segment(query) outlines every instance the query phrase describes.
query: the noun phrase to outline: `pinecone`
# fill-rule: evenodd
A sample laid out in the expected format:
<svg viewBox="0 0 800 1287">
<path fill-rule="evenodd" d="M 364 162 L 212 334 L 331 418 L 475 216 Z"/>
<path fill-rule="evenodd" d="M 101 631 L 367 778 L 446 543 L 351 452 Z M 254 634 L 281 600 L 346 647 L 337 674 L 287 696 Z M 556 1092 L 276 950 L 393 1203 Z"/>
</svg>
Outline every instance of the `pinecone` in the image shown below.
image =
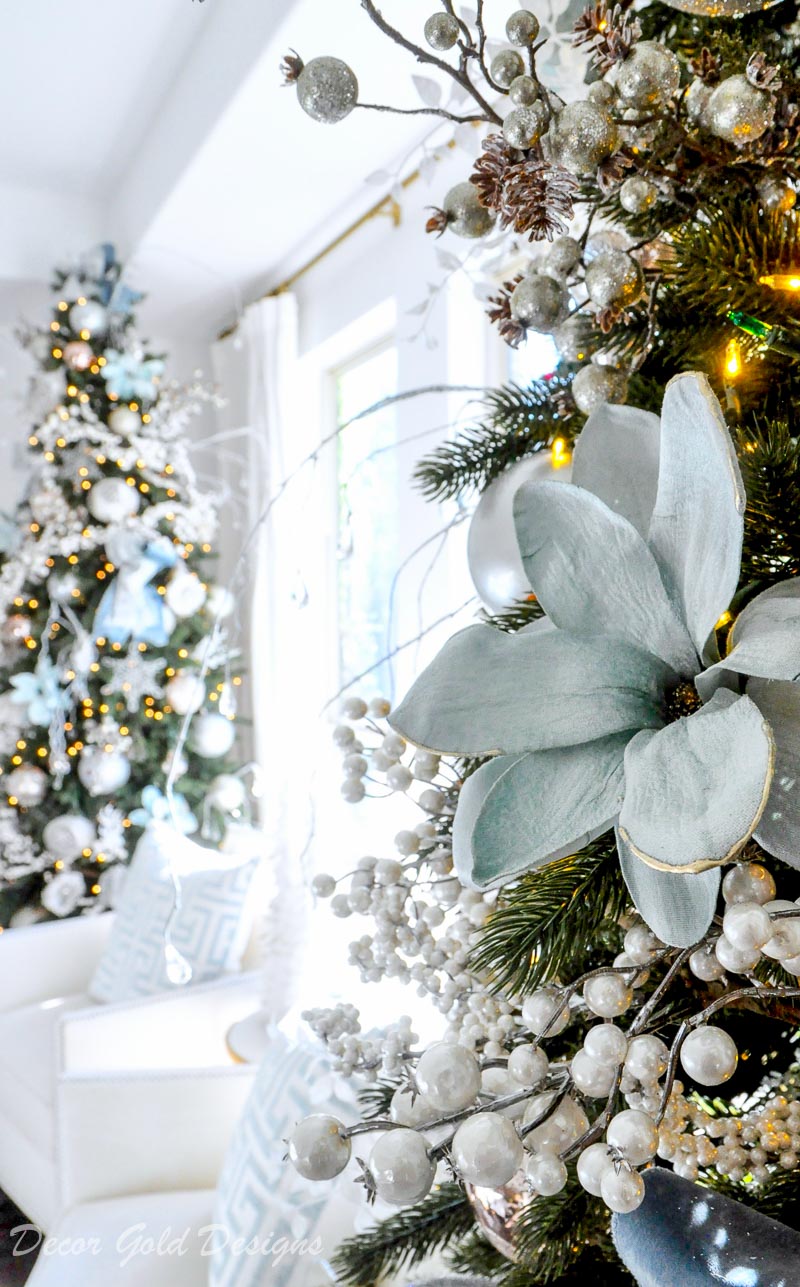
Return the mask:
<svg viewBox="0 0 800 1287">
<path fill-rule="evenodd" d="M 597 171 L 597 180 L 599 188 L 604 195 L 608 194 L 624 179 L 625 171 L 634 165 L 634 155 L 630 149 L 623 147 L 615 153 L 601 162 Z"/>
<path fill-rule="evenodd" d="M 505 227 L 512 226 L 518 234 L 529 234 L 529 240 L 552 240 L 555 234 L 565 232 L 573 215 L 573 197 L 579 186 L 576 178 L 563 167 L 539 159 L 529 159 L 510 167 L 502 192 L 502 199 L 499 209 L 501 225 Z"/>
<path fill-rule="evenodd" d="M 484 155 L 477 159 L 469 181 L 476 186 L 480 203 L 489 210 L 501 211 L 505 181 L 509 172 L 519 161 L 523 154 L 508 146 L 501 134 L 491 134 L 484 140 L 482 146 Z"/>
<path fill-rule="evenodd" d="M 766 55 L 762 52 L 752 54 L 747 64 L 745 74 L 750 84 L 759 89 L 774 93 L 782 89 L 782 81 L 779 67 L 768 63 Z"/>
<path fill-rule="evenodd" d="M 280 64 L 280 71 L 284 79 L 283 82 L 284 86 L 290 86 L 296 83 L 304 67 L 304 63 L 295 49 L 286 54 Z"/>
<path fill-rule="evenodd" d="M 600 0 L 585 11 L 574 24 L 573 44 L 577 46 L 588 44 L 592 46 L 592 62 L 603 74 L 626 57 L 643 32 L 639 21 L 628 13 L 630 2 L 611 5 L 608 0 Z"/>
<path fill-rule="evenodd" d="M 487 309 L 487 315 L 490 321 L 497 325 L 500 336 L 510 347 L 516 349 L 525 337 L 525 328 L 511 315 L 510 302 L 511 296 L 516 287 L 523 279 L 524 274 L 520 273 L 513 278 L 503 283 L 497 295 L 490 297 L 488 303 L 494 307 Z"/>
<path fill-rule="evenodd" d="M 443 209 L 436 207 L 427 207 L 433 212 L 426 223 L 426 233 L 435 234 L 439 237 L 445 232 L 449 222 L 448 216 Z"/>
<path fill-rule="evenodd" d="M 721 60 L 708 49 L 704 47 L 697 58 L 691 60 L 690 67 L 694 75 L 708 85 L 715 85 L 720 79 Z"/>
</svg>

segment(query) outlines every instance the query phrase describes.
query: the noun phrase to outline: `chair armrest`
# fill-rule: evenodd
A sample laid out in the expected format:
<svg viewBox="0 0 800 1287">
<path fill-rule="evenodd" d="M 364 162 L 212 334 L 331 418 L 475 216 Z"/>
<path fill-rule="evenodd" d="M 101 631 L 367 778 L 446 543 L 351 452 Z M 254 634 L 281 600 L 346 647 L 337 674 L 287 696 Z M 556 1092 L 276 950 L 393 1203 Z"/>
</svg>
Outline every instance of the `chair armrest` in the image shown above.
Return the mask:
<svg viewBox="0 0 800 1287">
<path fill-rule="evenodd" d="M 59 1075 L 66 1077 L 111 1073 L 136 1077 L 141 1070 L 166 1071 L 228 1068 L 233 1061 L 225 1041 L 228 1028 L 258 1008 L 259 973 L 228 975 L 211 983 L 187 987 L 126 1001 L 66 1012 L 59 1019 Z"/>
<path fill-rule="evenodd" d="M 57 1136 L 56 1141 L 62 1210 L 81 1203 L 140 1193 L 215 1188 L 228 1143 L 257 1072 L 253 1067 L 233 1066 L 225 1068 L 93 1075 L 75 1074 L 60 1077 L 56 1089 Z"/>
<path fill-rule="evenodd" d="M 85 991 L 106 943 L 114 918 L 112 913 L 79 917 L 67 920 L 46 922 L 7 930 L 0 933 L 0 1012 Z"/>
</svg>

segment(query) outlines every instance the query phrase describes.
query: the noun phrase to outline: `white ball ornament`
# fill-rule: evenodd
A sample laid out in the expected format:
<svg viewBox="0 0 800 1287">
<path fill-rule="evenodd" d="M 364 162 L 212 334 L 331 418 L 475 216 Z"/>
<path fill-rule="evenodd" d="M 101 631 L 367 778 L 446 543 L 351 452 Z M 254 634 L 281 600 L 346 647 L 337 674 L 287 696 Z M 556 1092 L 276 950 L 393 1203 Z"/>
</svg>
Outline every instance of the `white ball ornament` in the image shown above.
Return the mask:
<svg viewBox="0 0 800 1287">
<path fill-rule="evenodd" d="M 137 513 L 141 504 L 140 494 L 136 488 L 128 485 L 123 479 L 110 477 L 101 479 L 93 485 L 87 496 L 87 506 L 91 515 L 100 522 L 107 524 L 120 523 Z"/>
<path fill-rule="evenodd" d="M 603 1023 L 594 1026 L 588 1030 L 584 1039 L 584 1049 L 589 1056 L 598 1063 L 613 1068 L 618 1067 L 625 1059 L 628 1048 L 628 1040 L 623 1031 L 611 1023 Z"/>
<path fill-rule="evenodd" d="M 92 335 L 104 334 L 108 324 L 108 316 L 105 308 L 99 302 L 92 300 L 87 300 L 83 303 L 76 303 L 69 309 L 69 320 L 71 328 L 79 334 L 85 331 Z"/>
<path fill-rule="evenodd" d="M 636 1209 L 644 1199 L 645 1191 L 644 1181 L 638 1172 L 623 1167 L 618 1171 L 613 1167 L 602 1175 L 600 1195 L 609 1209 L 617 1213 L 626 1214 Z"/>
<path fill-rule="evenodd" d="M 682 1045 L 680 1053 L 680 1062 L 685 1072 L 692 1081 L 704 1086 L 715 1086 L 723 1083 L 730 1079 L 736 1070 L 738 1059 L 737 1047 L 730 1035 L 721 1028 L 710 1025 L 705 1025 L 691 1032 Z"/>
<path fill-rule="evenodd" d="M 75 871 L 61 871 L 45 884 L 41 897 L 42 906 L 53 915 L 60 917 L 70 916 L 78 908 L 80 901 L 86 896 L 86 881 L 80 873 Z"/>
<path fill-rule="evenodd" d="M 126 756 L 117 750 L 106 751 L 96 746 L 89 746 L 81 752 L 78 765 L 78 777 L 91 796 L 109 795 L 123 787 L 130 778 L 131 766 Z"/>
<path fill-rule="evenodd" d="M 481 1087 L 481 1071 L 475 1056 L 466 1048 L 454 1043 L 442 1042 L 430 1047 L 421 1055 L 417 1064 L 415 1078 L 417 1087 L 440 1113 L 458 1112 L 471 1106 L 476 1099 Z"/>
<path fill-rule="evenodd" d="M 341 1173 L 348 1164 L 351 1154 L 350 1139 L 343 1136 L 343 1124 L 331 1115 L 316 1114 L 306 1118 L 295 1127 L 288 1141 L 289 1158 L 296 1171 L 305 1178 L 314 1181 L 330 1180 Z"/>
<path fill-rule="evenodd" d="M 610 1092 L 616 1077 L 616 1069 L 606 1064 L 602 1064 L 593 1059 L 585 1050 L 579 1050 L 574 1056 L 570 1065 L 570 1069 L 573 1081 L 577 1089 L 590 1098 L 606 1098 Z"/>
<path fill-rule="evenodd" d="M 196 574 L 182 569 L 172 575 L 166 586 L 165 601 L 177 618 L 187 618 L 195 615 L 205 604 L 207 592 L 205 586 Z"/>
<path fill-rule="evenodd" d="M 511 1121 L 498 1112 L 482 1112 L 470 1117 L 458 1127 L 452 1142 L 452 1155 L 455 1166 L 462 1178 L 470 1183 L 490 1187 L 501 1187 L 509 1181 L 522 1164 L 524 1153 L 523 1146 Z"/>
<path fill-rule="evenodd" d="M 629 1007 L 633 999 L 633 991 L 625 976 L 620 973 L 608 973 L 598 975 L 587 980 L 583 988 L 583 998 L 589 1009 L 600 1017 L 613 1018 L 623 1014 Z"/>
<path fill-rule="evenodd" d="M 535 1152 L 561 1152 L 572 1145 L 587 1130 L 589 1123 L 585 1113 L 571 1096 L 565 1096 L 544 1121 L 527 1133 L 524 1139 L 525 1147 Z M 548 1110 L 557 1098 L 555 1090 L 533 1096 L 527 1106 L 523 1119 L 524 1125 L 529 1126 Z"/>
<path fill-rule="evenodd" d="M 202 706 L 206 696 L 206 687 L 205 682 L 199 675 L 188 672 L 180 672 L 170 679 L 165 689 L 165 695 L 169 704 L 177 714 L 181 716 L 198 711 Z"/>
<path fill-rule="evenodd" d="M 230 813 L 235 812 L 243 807 L 247 796 L 247 788 L 242 779 L 232 774 L 220 774 L 212 780 L 208 791 L 207 798 L 212 805 L 223 812 Z"/>
<path fill-rule="evenodd" d="M 661 1039 L 652 1034 L 642 1034 L 630 1040 L 624 1062 L 625 1070 L 629 1075 L 644 1083 L 657 1081 L 667 1069 L 669 1058 L 669 1048 Z"/>
<path fill-rule="evenodd" d="M 724 976 L 725 968 L 714 953 L 713 948 L 704 947 L 698 949 L 691 954 L 688 962 L 690 971 L 701 981 L 708 982 L 719 980 Z"/>
<path fill-rule="evenodd" d="M 44 848 L 57 859 L 69 862 L 80 857 L 85 849 L 93 849 L 96 843 L 96 834 L 94 824 L 83 815 L 64 815 L 51 819 L 43 829 Z"/>
<path fill-rule="evenodd" d="M 395 1130 L 388 1131 L 377 1140 L 370 1153 L 369 1168 L 379 1199 L 395 1205 L 404 1205 L 422 1200 L 430 1190 L 435 1174 L 435 1166 L 428 1154 L 428 1148 L 425 1139 L 415 1131 L 404 1127 L 400 1127 Z"/>
<path fill-rule="evenodd" d="M 388 770 L 386 774 L 386 780 L 387 784 L 393 791 L 404 792 L 411 786 L 414 780 L 412 772 L 404 764 L 394 764 Z"/>
<path fill-rule="evenodd" d="M 737 948 L 744 951 L 751 951 L 762 948 L 772 938 L 773 925 L 768 912 L 759 902 L 738 902 L 726 908 L 723 919 L 723 931 L 727 939 Z"/>
<path fill-rule="evenodd" d="M 21 807 L 28 808 L 41 803 L 47 793 L 48 776 L 43 770 L 34 765 L 22 765 L 12 771 L 5 779 L 6 796 L 15 798 Z"/>
<path fill-rule="evenodd" d="M 509 1053 L 507 1065 L 508 1071 L 517 1083 L 523 1088 L 532 1088 L 544 1081 L 549 1069 L 549 1061 L 544 1051 L 527 1043 L 516 1047 Z"/>
<path fill-rule="evenodd" d="M 203 758 L 211 759 L 224 756 L 230 751 L 235 739 L 235 728 L 233 722 L 215 712 L 202 712 L 194 721 L 191 728 L 191 746 L 195 753 Z"/>
<path fill-rule="evenodd" d="M 498 1067 L 489 1067 L 482 1070 L 481 1085 L 481 1093 L 496 1100 L 509 1096 L 518 1096 L 520 1092 L 520 1085 L 506 1068 Z M 521 1099 L 516 1103 L 503 1108 L 496 1108 L 492 1105 L 493 1110 L 512 1120 L 516 1120 L 523 1115 L 525 1107 L 525 1101 Z M 497 1057 L 503 1057 L 498 1050 Z"/>
<path fill-rule="evenodd" d="M 139 431 L 142 427 L 141 415 L 128 406 L 118 406 L 108 415 L 108 424 L 115 432 L 125 436 Z"/>
<path fill-rule="evenodd" d="M 735 947 L 723 933 L 717 940 L 714 946 L 714 952 L 718 961 L 726 971 L 733 973 L 745 973 L 753 969 L 760 958 L 761 953 L 759 949 L 745 950 Z"/>
<path fill-rule="evenodd" d="M 759 863 L 742 863 L 731 868 L 724 877 L 722 883 L 722 893 L 726 904 L 755 901 L 762 905 L 774 899 L 776 892 L 775 882 L 770 872 Z"/>
<path fill-rule="evenodd" d="M 516 600 L 531 594 L 531 586 L 525 573 L 517 541 L 513 513 L 514 495 L 524 483 L 546 481 L 571 481 L 571 467 L 554 469 L 550 452 L 542 451 L 518 461 L 490 483 L 481 496 L 471 521 L 468 535 L 467 556 L 470 575 L 480 598 L 490 612 L 497 613 L 507 608 Z"/>
<path fill-rule="evenodd" d="M 767 913 L 782 912 L 793 912 L 792 916 L 770 920 L 771 933 L 769 939 L 763 945 L 762 950 L 764 955 L 776 960 L 793 957 L 800 954 L 800 907 L 788 900 L 778 899 L 766 903 L 763 910 Z"/>
<path fill-rule="evenodd" d="M 634 1166 L 642 1165 L 651 1160 L 655 1155 L 658 1143 L 658 1132 L 653 1118 L 648 1114 L 636 1109 L 627 1109 L 618 1113 L 611 1119 L 606 1134 L 607 1143 L 618 1150 L 627 1162 Z"/>
<path fill-rule="evenodd" d="M 593 1196 L 600 1197 L 602 1181 L 605 1174 L 614 1170 L 614 1162 L 605 1143 L 597 1142 L 587 1147 L 578 1157 L 576 1169 L 579 1182 L 584 1189 Z"/>
<path fill-rule="evenodd" d="M 547 1036 L 552 1037 L 562 1032 L 569 1022 L 570 1014 L 569 1007 L 562 1003 L 560 989 L 545 986 L 525 999 L 522 1006 L 522 1019 L 531 1032 L 540 1037 L 547 1030 Z"/>
<path fill-rule="evenodd" d="M 326 873 L 319 873 L 312 879 L 311 886 L 312 891 L 317 897 L 324 898 L 329 898 L 335 893 L 336 885 L 336 881 L 333 876 Z"/>
<path fill-rule="evenodd" d="M 415 1094 L 412 1090 L 401 1087 L 393 1094 L 390 1106 L 390 1118 L 399 1125 L 414 1129 L 422 1127 L 431 1122 L 437 1117 L 437 1112 L 425 1095 Z"/>
<path fill-rule="evenodd" d="M 567 1167 L 555 1154 L 546 1152 L 529 1157 L 525 1164 L 525 1171 L 536 1194 L 545 1197 L 553 1196 L 563 1190 L 567 1181 Z"/>
<path fill-rule="evenodd" d="M 626 933 L 623 944 L 625 953 L 634 964 L 648 964 L 654 953 L 664 946 L 646 925 L 638 924 L 631 927 Z"/>
</svg>

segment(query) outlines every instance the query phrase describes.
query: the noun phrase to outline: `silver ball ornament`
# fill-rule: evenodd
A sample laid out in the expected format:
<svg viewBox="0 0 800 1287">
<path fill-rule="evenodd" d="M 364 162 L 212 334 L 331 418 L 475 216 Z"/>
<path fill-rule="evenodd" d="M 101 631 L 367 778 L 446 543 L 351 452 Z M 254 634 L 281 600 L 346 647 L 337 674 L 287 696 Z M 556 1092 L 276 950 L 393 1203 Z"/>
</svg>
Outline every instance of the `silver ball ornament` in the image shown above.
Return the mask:
<svg viewBox="0 0 800 1287">
<path fill-rule="evenodd" d="M 40 767 L 33 765 L 21 765 L 10 773 L 5 780 L 5 790 L 7 797 L 16 799 L 19 805 L 24 808 L 32 807 L 40 803 L 46 795 L 48 783 L 48 776 Z"/>
<path fill-rule="evenodd" d="M 705 130 L 709 129 L 708 112 L 709 101 L 713 92 L 713 88 L 697 77 L 690 84 L 683 98 L 683 106 L 688 120 L 692 125 Z"/>
<path fill-rule="evenodd" d="M 109 414 L 108 424 L 115 432 L 124 435 L 138 432 L 142 426 L 141 415 L 127 406 L 121 406 L 116 408 Z"/>
<path fill-rule="evenodd" d="M 588 100 L 596 104 L 609 107 L 616 101 L 616 92 L 613 86 L 604 80 L 599 80 L 590 85 L 587 90 L 587 96 Z"/>
<path fill-rule="evenodd" d="M 516 78 L 525 73 L 525 65 L 521 54 L 512 48 L 499 51 L 492 60 L 490 66 L 490 74 L 493 81 L 503 89 L 508 89 Z"/>
<path fill-rule="evenodd" d="M 553 338 L 560 356 L 566 361 L 574 362 L 587 360 L 595 350 L 597 342 L 590 319 L 584 313 L 575 313 L 553 332 Z"/>
<path fill-rule="evenodd" d="M 600 252 L 586 268 L 585 285 L 592 303 L 599 308 L 627 308 L 636 303 L 643 295 L 645 288 L 644 275 L 640 264 L 625 251 L 613 249 Z"/>
<path fill-rule="evenodd" d="M 628 381 L 624 373 L 611 367 L 591 363 L 576 373 L 571 386 L 572 394 L 578 409 L 587 415 L 600 405 L 607 402 L 618 403 L 624 402 L 627 392 Z"/>
<path fill-rule="evenodd" d="M 430 16 L 425 23 L 424 34 L 426 41 L 431 48 L 441 52 L 447 51 L 454 47 L 458 40 L 460 31 L 457 19 L 448 13 L 437 13 Z"/>
<path fill-rule="evenodd" d="M 355 107 L 358 94 L 358 82 L 356 76 L 346 63 L 335 57 L 323 56 L 313 59 L 306 64 L 298 77 L 296 86 L 299 104 L 304 112 L 318 122 L 332 124 L 343 120 Z"/>
<path fill-rule="evenodd" d="M 675 54 L 665 46 L 655 41 L 641 41 L 634 45 L 631 51 L 621 64 L 618 72 L 616 86 L 619 95 L 629 106 L 646 107 L 669 101 L 677 93 L 680 82 L 680 64 Z"/>
<path fill-rule="evenodd" d="M 539 100 L 539 87 L 536 81 L 530 76 L 524 74 L 515 78 L 509 88 L 508 95 L 512 103 L 519 107 L 527 107 Z"/>
<path fill-rule="evenodd" d="M 551 128 L 548 136 L 551 141 L 553 158 L 573 174 L 582 175 L 590 173 L 617 149 L 619 138 L 619 132 L 616 123 L 604 106 L 588 101 L 578 101 L 566 105 L 559 114 Z"/>
<path fill-rule="evenodd" d="M 471 521 L 468 538 L 467 555 L 470 574 L 480 598 L 489 611 L 495 613 L 505 610 L 515 601 L 531 593 L 519 550 L 513 516 L 513 502 L 515 493 L 524 482 L 555 480 L 570 481 L 571 469 L 567 466 L 555 471 L 550 452 L 543 451 L 514 463 L 487 487 L 481 496 Z"/>
<path fill-rule="evenodd" d="M 122 478 L 103 478 L 93 485 L 87 497 L 87 507 L 91 515 L 101 523 L 114 524 L 121 522 L 137 513 L 141 502 L 140 495 L 136 488 L 129 486 Z"/>
<path fill-rule="evenodd" d="M 63 353 L 63 360 L 70 369 L 81 372 L 87 370 L 91 365 L 94 359 L 92 347 L 85 341 L 79 340 L 71 341 L 64 346 Z"/>
<path fill-rule="evenodd" d="M 130 777 L 131 767 L 127 757 L 118 750 L 106 751 L 97 746 L 88 746 L 81 752 L 77 770 L 79 779 L 91 796 L 106 795 L 111 794 L 125 785 Z"/>
<path fill-rule="evenodd" d="M 190 740 L 193 751 L 203 758 L 212 759 L 226 755 L 231 748 L 235 739 L 235 728 L 233 722 L 217 712 L 204 712 L 197 716 L 191 727 Z"/>
<path fill-rule="evenodd" d="M 189 713 L 194 713 L 202 707 L 206 697 L 206 684 L 199 674 L 194 674 L 190 672 L 179 672 L 170 679 L 165 688 L 165 695 L 169 704 L 177 714 L 183 716 Z"/>
<path fill-rule="evenodd" d="M 108 322 L 108 315 L 103 305 L 94 300 L 87 300 L 83 303 L 76 303 L 70 308 L 68 316 L 71 328 L 80 334 L 85 331 L 92 335 L 103 334 L 107 328 Z"/>
<path fill-rule="evenodd" d="M 621 206 L 629 213 L 638 214 L 647 211 L 656 201 L 658 194 L 658 190 L 654 184 L 642 176 L 632 176 L 623 182 L 619 194 Z"/>
<path fill-rule="evenodd" d="M 512 316 L 526 328 L 545 333 L 552 333 L 567 316 L 569 308 L 569 295 L 563 285 L 546 275 L 538 275 L 531 277 L 525 277 L 517 286 L 512 294 L 510 304 Z"/>
<path fill-rule="evenodd" d="M 210 785 L 207 798 L 212 805 L 224 812 L 232 813 L 242 808 L 246 800 L 247 790 L 246 786 L 242 779 L 232 774 L 221 774 L 214 778 Z"/>
<path fill-rule="evenodd" d="M 724 80 L 713 90 L 708 103 L 707 112 L 708 128 L 712 134 L 738 147 L 742 147 L 761 137 L 772 124 L 774 117 L 774 102 L 770 95 L 752 85 L 744 74 L 737 74 Z"/>
<path fill-rule="evenodd" d="M 766 212 L 784 214 L 795 208 L 797 197 L 795 189 L 783 178 L 768 173 L 765 177 L 761 179 L 757 187 L 759 199 Z"/>
<path fill-rule="evenodd" d="M 449 230 L 461 237 L 473 239 L 485 236 L 492 230 L 495 220 L 494 215 L 480 203 L 476 187 L 468 180 L 454 186 L 446 195 L 443 204 L 443 209 L 447 217 Z"/>
<path fill-rule="evenodd" d="M 548 125 L 548 112 L 543 103 L 537 102 L 530 106 L 514 108 L 506 117 L 503 126 L 503 134 L 506 141 L 511 147 L 525 150 L 534 146 L 538 143 Z"/>
<path fill-rule="evenodd" d="M 540 24 L 537 18 L 530 10 L 520 9 L 510 16 L 506 24 L 506 35 L 511 44 L 520 47 L 528 46 L 537 39 L 540 29 Z"/>
<path fill-rule="evenodd" d="M 546 254 L 542 268 L 543 272 L 562 278 L 566 277 L 580 262 L 582 253 L 580 243 L 574 238 L 567 236 L 562 236 L 555 240 Z"/>
<path fill-rule="evenodd" d="M 87 818 L 82 815 L 70 815 L 64 814 L 51 819 L 45 826 L 43 832 L 43 839 L 46 850 L 57 859 L 69 862 L 79 858 L 85 849 L 94 849 L 97 839 L 94 824 Z"/>
</svg>

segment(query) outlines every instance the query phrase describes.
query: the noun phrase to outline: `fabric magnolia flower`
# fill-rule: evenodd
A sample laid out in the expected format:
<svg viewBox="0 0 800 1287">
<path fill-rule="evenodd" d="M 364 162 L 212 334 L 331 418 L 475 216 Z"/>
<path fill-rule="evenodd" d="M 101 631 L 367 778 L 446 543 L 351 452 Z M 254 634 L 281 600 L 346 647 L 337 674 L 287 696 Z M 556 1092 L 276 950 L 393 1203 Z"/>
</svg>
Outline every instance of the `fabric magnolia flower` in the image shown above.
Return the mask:
<svg viewBox="0 0 800 1287">
<path fill-rule="evenodd" d="M 719 660 L 714 629 L 736 590 L 740 570 L 745 492 L 723 413 L 704 376 L 687 373 L 669 382 L 660 417 L 633 408 L 604 405 L 591 415 L 575 448 L 572 482 L 524 483 L 513 502 L 517 535 L 527 577 L 547 617 L 513 635 L 477 624 L 453 636 L 391 717 L 391 724 L 411 742 L 439 753 L 493 757 L 464 782 L 454 824 L 454 859 L 462 882 L 487 889 L 569 854 L 614 825 L 624 878 L 641 914 L 660 939 L 680 947 L 702 938 L 716 909 L 721 865 L 731 861 L 753 833 L 765 850 L 800 868 L 800 756 L 800 621 L 800 584 L 785 581 L 752 600 L 735 623 L 727 657 Z"/>
</svg>

